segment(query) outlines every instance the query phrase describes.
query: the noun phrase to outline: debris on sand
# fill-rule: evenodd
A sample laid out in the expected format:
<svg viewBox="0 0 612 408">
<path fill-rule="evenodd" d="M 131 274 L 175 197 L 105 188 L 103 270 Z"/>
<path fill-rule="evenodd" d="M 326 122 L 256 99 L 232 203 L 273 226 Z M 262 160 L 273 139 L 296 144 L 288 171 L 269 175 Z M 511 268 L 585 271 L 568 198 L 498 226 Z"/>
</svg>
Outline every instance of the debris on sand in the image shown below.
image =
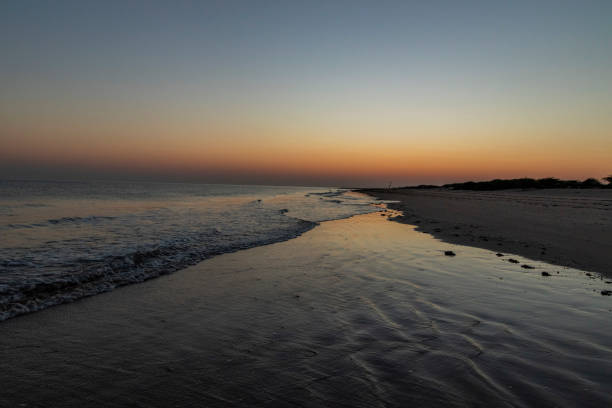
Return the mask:
<svg viewBox="0 0 612 408">
<path fill-rule="evenodd" d="M 540 275 L 545 276 L 551 276 L 551 274 L 545 271 L 544 271 L 540 273 L 542 274 Z"/>
<path fill-rule="evenodd" d="M 601 295 L 606 296 L 612 296 L 612 291 L 610 290 L 602 290 L 601 293 Z"/>
<path fill-rule="evenodd" d="M 446 251 L 445 250 L 444 255 L 449 256 L 455 256 L 456 254 L 452 251 Z"/>
<path fill-rule="evenodd" d="M 496 256 L 498 257 L 502 257 L 505 255 L 501 253 L 496 253 Z"/>
<path fill-rule="evenodd" d="M 518 264 L 519 262 L 520 261 L 510 258 L 512 259 L 508 259 L 509 262 L 511 263 Z"/>
<path fill-rule="evenodd" d="M 526 269 L 535 269 L 534 267 L 526 264 L 524 264 L 520 266 L 523 268 Z"/>
</svg>

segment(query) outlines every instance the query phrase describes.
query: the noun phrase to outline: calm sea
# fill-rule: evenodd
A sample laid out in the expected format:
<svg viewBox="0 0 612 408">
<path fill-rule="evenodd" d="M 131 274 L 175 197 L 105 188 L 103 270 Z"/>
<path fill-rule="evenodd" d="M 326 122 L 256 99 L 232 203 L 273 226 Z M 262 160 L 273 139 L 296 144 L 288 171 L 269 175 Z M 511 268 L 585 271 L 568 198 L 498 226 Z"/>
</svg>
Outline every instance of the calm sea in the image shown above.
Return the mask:
<svg viewBox="0 0 612 408">
<path fill-rule="evenodd" d="M 0 181 L 0 320 L 110 290 L 114 288 L 172 272 L 215 255 L 286 240 L 298 236 L 321 222 L 374 211 L 370 198 L 334 188 L 319 188 L 158 183 Z"/>
</svg>

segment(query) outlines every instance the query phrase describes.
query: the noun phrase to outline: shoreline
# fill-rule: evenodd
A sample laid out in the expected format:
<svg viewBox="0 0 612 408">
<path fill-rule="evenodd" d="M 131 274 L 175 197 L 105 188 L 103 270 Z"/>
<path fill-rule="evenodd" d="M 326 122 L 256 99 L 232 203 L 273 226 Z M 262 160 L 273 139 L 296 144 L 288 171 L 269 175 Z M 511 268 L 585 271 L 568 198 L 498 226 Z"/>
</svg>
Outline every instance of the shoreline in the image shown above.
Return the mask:
<svg viewBox="0 0 612 408">
<path fill-rule="evenodd" d="M 373 213 L 324 223 L 295 239 L 218 256 L 173 274 L 3 322 L 0 351 L 2 361 L 0 406 L 59 407 L 188 406 L 369 407 L 406 406 L 438 407 L 493 406 L 608 406 L 612 399 L 606 388 L 612 371 L 612 336 L 602 328 L 610 319 L 610 297 L 598 294 L 606 285 L 570 268 L 547 278 L 540 271 L 552 271 L 550 264 L 531 263 L 536 270 L 525 270 L 481 249 L 443 243 L 410 227 Z M 445 250 L 454 250 L 456 257 L 445 256 Z"/>
<path fill-rule="evenodd" d="M 264 245 L 272 244 L 296 238 L 319 225 L 322 220 L 345 218 L 363 212 L 362 208 L 348 206 L 342 211 L 343 196 L 353 194 L 339 189 L 327 192 L 322 189 L 309 189 L 297 187 L 295 191 L 285 191 L 279 195 L 267 195 L 265 190 L 237 199 L 245 205 L 256 207 L 228 207 L 237 211 L 231 215 L 215 213 L 217 218 L 208 220 L 203 216 L 202 227 L 195 231 L 189 230 L 189 225 L 156 239 L 149 239 L 149 244 L 141 246 L 125 239 L 111 251 L 103 252 L 96 259 L 87 253 L 83 260 L 66 258 L 67 266 L 52 273 L 45 273 L 46 263 L 52 256 L 41 256 L 35 268 L 24 262 L 0 262 L 0 322 L 22 315 L 38 312 L 47 308 L 112 291 L 120 287 L 136 284 L 184 269 L 207 259 L 224 254 Z M 111 212 L 112 217 L 104 214 L 115 209 L 102 207 L 99 215 L 90 215 L 88 210 L 67 214 L 43 216 L 44 222 L 34 221 L 23 222 L 27 226 L 56 225 L 64 219 L 69 226 L 76 221 L 94 219 L 114 220 L 121 216 Z M 236 198 L 230 195 L 212 195 L 208 198 L 231 204 Z M 91 235 L 102 234 L 108 226 L 93 224 Z M 269 211 L 267 219 L 256 219 L 256 211 L 261 208 Z M 360 198 L 372 204 L 372 197 L 360 193 Z M 259 196 L 270 203 L 268 208 L 260 202 Z M 321 210 L 308 211 L 308 204 Z M 214 213 L 216 206 L 203 207 Z M 47 250 L 48 244 L 40 243 L 40 248 Z M 346 200 L 349 204 L 359 202 L 354 200 Z M 222 231 L 227 224 L 229 233 Z M 19 261 L 28 254 L 22 257 L 14 256 Z M 180 222 L 175 219 L 171 223 Z"/>
<path fill-rule="evenodd" d="M 384 200 L 397 201 L 386 204 L 389 208 L 403 212 L 403 216 L 392 218 L 397 222 L 414 225 L 417 231 L 430 234 L 447 243 L 476 247 L 502 253 L 506 252 L 564 267 L 570 267 L 600 274 L 612 278 L 612 190 L 571 190 L 564 189 L 492 191 L 475 191 L 436 189 L 356 189 L 356 191 Z"/>
<path fill-rule="evenodd" d="M 300 229 L 287 234 L 281 235 L 257 242 L 245 247 L 232 247 L 183 259 L 173 264 L 164 259 L 159 260 L 145 252 L 136 251 L 130 257 L 122 257 L 129 259 L 128 265 L 136 265 L 141 269 L 135 269 L 129 274 L 118 267 L 118 272 L 113 271 L 112 275 L 102 267 L 94 268 L 94 273 L 86 274 L 81 282 L 78 275 L 74 281 L 31 284 L 27 292 L 29 297 L 25 297 L 21 292 L 13 293 L 7 292 L 1 293 L 5 298 L 0 297 L 0 323 L 13 318 L 39 312 L 57 306 L 76 302 L 83 299 L 100 295 L 127 286 L 136 285 L 181 271 L 202 262 L 222 255 L 273 244 L 297 238 L 303 234 L 317 227 L 321 223 L 302 220 L 298 220 Z M 148 260 L 153 261 L 153 265 L 146 264 Z M 23 296 L 16 301 L 15 296 Z"/>
</svg>

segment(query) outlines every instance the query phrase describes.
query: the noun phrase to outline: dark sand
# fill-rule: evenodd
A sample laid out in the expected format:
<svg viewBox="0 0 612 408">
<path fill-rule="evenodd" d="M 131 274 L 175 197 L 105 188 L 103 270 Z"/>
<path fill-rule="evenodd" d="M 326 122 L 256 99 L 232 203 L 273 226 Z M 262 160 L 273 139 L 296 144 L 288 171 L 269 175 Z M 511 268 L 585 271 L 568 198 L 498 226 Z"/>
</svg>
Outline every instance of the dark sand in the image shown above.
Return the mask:
<svg viewBox="0 0 612 408">
<path fill-rule="evenodd" d="M 612 407 L 612 326 L 612 297 L 599 294 L 612 285 L 579 271 L 531 261 L 532 270 L 510 263 L 489 251 L 444 243 L 377 213 L 326 223 L 293 240 L 219 256 L 174 274 L 0 323 L 0 407 L 484 407 Z M 444 256 L 446 249 L 455 252 L 455 257 Z"/>
<path fill-rule="evenodd" d="M 484 248 L 495 251 L 517 254 L 533 259 L 541 260 L 558 265 L 568 266 L 612 276 L 612 190 L 592 189 L 561 189 L 520 191 L 516 190 L 488 192 L 454 191 L 439 189 L 432 190 L 398 189 L 390 190 L 371 189 L 361 190 L 384 200 L 398 200 L 388 206 L 404 212 L 404 216 L 396 220 L 418 226 L 417 230 L 429 233 L 447 242 Z"/>
</svg>

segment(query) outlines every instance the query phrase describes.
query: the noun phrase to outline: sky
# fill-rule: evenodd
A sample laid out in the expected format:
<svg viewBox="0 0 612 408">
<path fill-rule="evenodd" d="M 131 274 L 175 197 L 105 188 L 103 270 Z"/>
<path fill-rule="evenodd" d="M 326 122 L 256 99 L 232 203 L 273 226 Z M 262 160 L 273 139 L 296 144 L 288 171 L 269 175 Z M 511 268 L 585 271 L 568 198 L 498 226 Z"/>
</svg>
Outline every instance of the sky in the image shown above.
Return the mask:
<svg viewBox="0 0 612 408">
<path fill-rule="evenodd" d="M 5 0 L 0 3 L 0 179 L 116 179 L 290 185 L 369 186 L 438 183 L 497 178 L 554 176 L 573 180 L 612 174 L 612 1 L 604 1 L 313 1 L 51 1 Z"/>
</svg>

